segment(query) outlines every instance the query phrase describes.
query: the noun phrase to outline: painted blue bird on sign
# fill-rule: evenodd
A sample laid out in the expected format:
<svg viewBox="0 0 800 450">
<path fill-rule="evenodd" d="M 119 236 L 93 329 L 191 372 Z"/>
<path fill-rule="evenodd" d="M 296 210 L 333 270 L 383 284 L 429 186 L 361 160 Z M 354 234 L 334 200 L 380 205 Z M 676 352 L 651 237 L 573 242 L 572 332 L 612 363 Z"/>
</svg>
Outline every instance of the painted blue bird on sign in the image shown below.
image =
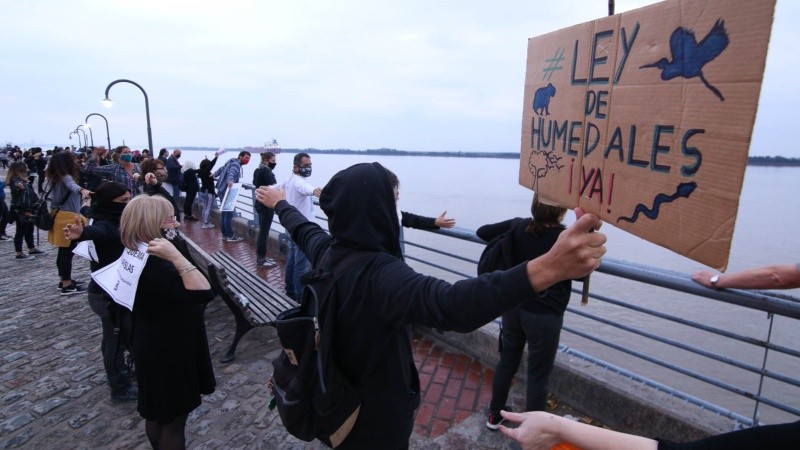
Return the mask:
<svg viewBox="0 0 800 450">
<path fill-rule="evenodd" d="M 720 100 L 724 101 L 724 97 L 719 90 L 708 82 L 704 76 L 702 70 L 703 66 L 721 54 L 729 44 L 729 38 L 723 20 L 719 19 L 702 41 L 698 44 L 693 30 L 682 27 L 675 29 L 670 38 L 670 46 L 672 61 L 663 58 L 654 63 L 640 66 L 639 69 L 656 67 L 661 69 L 661 79 L 666 81 L 680 76 L 687 79 L 695 77 L 699 77 L 706 87 L 712 91 Z"/>
</svg>

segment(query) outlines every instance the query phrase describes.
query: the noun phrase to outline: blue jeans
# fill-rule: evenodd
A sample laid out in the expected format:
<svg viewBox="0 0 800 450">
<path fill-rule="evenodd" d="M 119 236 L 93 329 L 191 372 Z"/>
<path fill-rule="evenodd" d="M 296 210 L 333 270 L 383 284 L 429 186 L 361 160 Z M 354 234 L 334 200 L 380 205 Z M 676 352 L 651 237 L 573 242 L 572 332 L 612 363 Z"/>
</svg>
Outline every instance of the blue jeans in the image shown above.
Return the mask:
<svg viewBox="0 0 800 450">
<path fill-rule="evenodd" d="M 505 407 L 512 380 L 519 367 L 526 341 L 528 345 L 528 355 L 526 401 L 526 411 L 545 411 L 548 381 L 553 367 L 563 322 L 563 314 L 555 313 L 532 313 L 518 307 L 502 315 L 502 352 L 496 368 L 492 386 L 492 399 L 490 405 L 490 411 L 499 411 Z"/>
<path fill-rule="evenodd" d="M 310 270 L 310 263 L 307 257 L 292 239 L 288 240 L 287 257 L 285 269 L 285 284 L 287 295 L 299 302 L 302 295 L 302 285 L 300 282 L 300 277 Z"/>
<path fill-rule="evenodd" d="M 220 214 L 221 229 L 223 237 L 234 237 L 234 233 L 232 227 L 232 222 L 234 215 L 234 211 L 221 211 Z"/>
<path fill-rule="evenodd" d="M 204 225 L 210 223 L 210 214 L 215 201 L 214 194 L 209 193 L 205 192 L 200 192 L 199 194 L 201 202 L 203 207 L 202 214 L 202 221 Z"/>
</svg>

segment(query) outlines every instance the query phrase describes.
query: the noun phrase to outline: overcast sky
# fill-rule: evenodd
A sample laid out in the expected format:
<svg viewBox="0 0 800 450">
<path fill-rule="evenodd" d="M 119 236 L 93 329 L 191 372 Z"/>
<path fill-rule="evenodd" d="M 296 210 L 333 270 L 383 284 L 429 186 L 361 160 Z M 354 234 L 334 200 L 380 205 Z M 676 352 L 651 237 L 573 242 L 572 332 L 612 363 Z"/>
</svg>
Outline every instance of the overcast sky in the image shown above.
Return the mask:
<svg viewBox="0 0 800 450">
<path fill-rule="evenodd" d="M 253 1 L 95 0 L 2 0 L 0 27 L 0 104 L 2 108 L 0 139 L 27 147 L 78 144 L 67 135 L 92 112 L 108 117 L 113 147 L 124 141 L 133 148 L 147 147 L 143 95 L 134 85 L 120 83 L 111 88 L 112 109 L 101 107 L 106 85 L 120 77 L 138 82 L 149 96 L 153 143 L 156 148 L 182 146 L 258 146 L 275 137 L 284 148 L 388 148 L 429 151 L 519 151 L 527 38 L 607 15 L 607 0 L 329 0 Z M 796 44 L 800 39 L 800 1 L 778 1 L 750 155 L 800 156 L 800 147 L 790 130 L 798 128 L 795 112 L 800 98 L 796 75 L 800 72 Z M 655 2 L 644 0 L 616 0 L 617 14 Z M 91 117 L 95 144 L 105 143 L 106 135 L 102 118 Z"/>
</svg>

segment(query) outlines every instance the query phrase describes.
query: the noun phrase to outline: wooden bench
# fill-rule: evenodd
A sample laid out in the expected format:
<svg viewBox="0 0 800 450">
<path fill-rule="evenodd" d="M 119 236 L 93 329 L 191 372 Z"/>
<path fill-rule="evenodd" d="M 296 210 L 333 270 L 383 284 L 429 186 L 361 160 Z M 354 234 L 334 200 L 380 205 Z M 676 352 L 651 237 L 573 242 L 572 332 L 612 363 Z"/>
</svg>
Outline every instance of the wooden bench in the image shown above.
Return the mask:
<svg viewBox="0 0 800 450">
<path fill-rule="evenodd" d="M 223 300 L 231 310 L 236 320 L 236 331 L 232 344 L 220 359 L 221 363 L 229 363 L 235 359 L 235 351 L 240 339 L 250 330 L 258 326 L 273 325 L 277 315 L 287 309 L 298 305 L 297 303 L 259 277 L 253 274 L 243 267 L 230 255 L 222 250 L 208 255 L 208 275 L 212 288 Z"/>
</svg>

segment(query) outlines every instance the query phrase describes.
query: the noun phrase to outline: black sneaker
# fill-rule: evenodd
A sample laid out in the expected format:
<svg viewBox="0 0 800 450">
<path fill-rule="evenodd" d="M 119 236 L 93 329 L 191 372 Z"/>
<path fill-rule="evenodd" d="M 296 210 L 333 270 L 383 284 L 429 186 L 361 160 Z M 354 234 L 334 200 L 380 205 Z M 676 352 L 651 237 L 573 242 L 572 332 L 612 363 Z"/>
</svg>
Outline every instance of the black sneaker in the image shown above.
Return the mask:
<svg viewBox="0 0 800 450">
<path fill-rule="evenodd" d="M 24 254 L 19 254 L 15 256 L 15 259 L 20 260 L 28 259 L 34 257 L 32 257 L 28 255 L 23 253 Z"/>
<path fill-rule="evenodd" d="M 493 431 L 499 430 L 499 425 L 503 423 L 506 420 L 501 416 L 499 411 L 490 411 L 486 424 L 487 428 Z"/>
<path fill-rule="evenodd" d="M 81 286 L 85 285 L 85 283 L 84 281 L 74 280 L 70 280 L 72 281 L 72 285 Z M 63 288 L 63 285 L 61 281 L 57 283 L 57 289 L 59 289 L 59 290 Z"/>
<path fill-rule="evenodd" d="M 70 285 L 62 288 L 61 291 L 61 295 L 71 295 L 78 294 L 86 292 L 86 287 L 77 285 L 76 284 L 72 284 Z"/>
<path fill-rule="evenodd" d="M 46 253 L 38 249 L 34 248 L 33 250 L 29 249 L 29 255 L 33 255 L 44 254 Z"/>
<path fill-rule="evenodd" d="M 130 386 L 129 388 L 121 392 L 117 393 L 112 393 L 111 397 L 112 403 L 122 403 L 136 401 L 138 398 L 138 388 L 135 386 Z"/>
<path fill-rule="evenodd" d="M 5 235 L 0 235 L 0 241 L 11 241 L 11 238 Z"/>
</svg>

